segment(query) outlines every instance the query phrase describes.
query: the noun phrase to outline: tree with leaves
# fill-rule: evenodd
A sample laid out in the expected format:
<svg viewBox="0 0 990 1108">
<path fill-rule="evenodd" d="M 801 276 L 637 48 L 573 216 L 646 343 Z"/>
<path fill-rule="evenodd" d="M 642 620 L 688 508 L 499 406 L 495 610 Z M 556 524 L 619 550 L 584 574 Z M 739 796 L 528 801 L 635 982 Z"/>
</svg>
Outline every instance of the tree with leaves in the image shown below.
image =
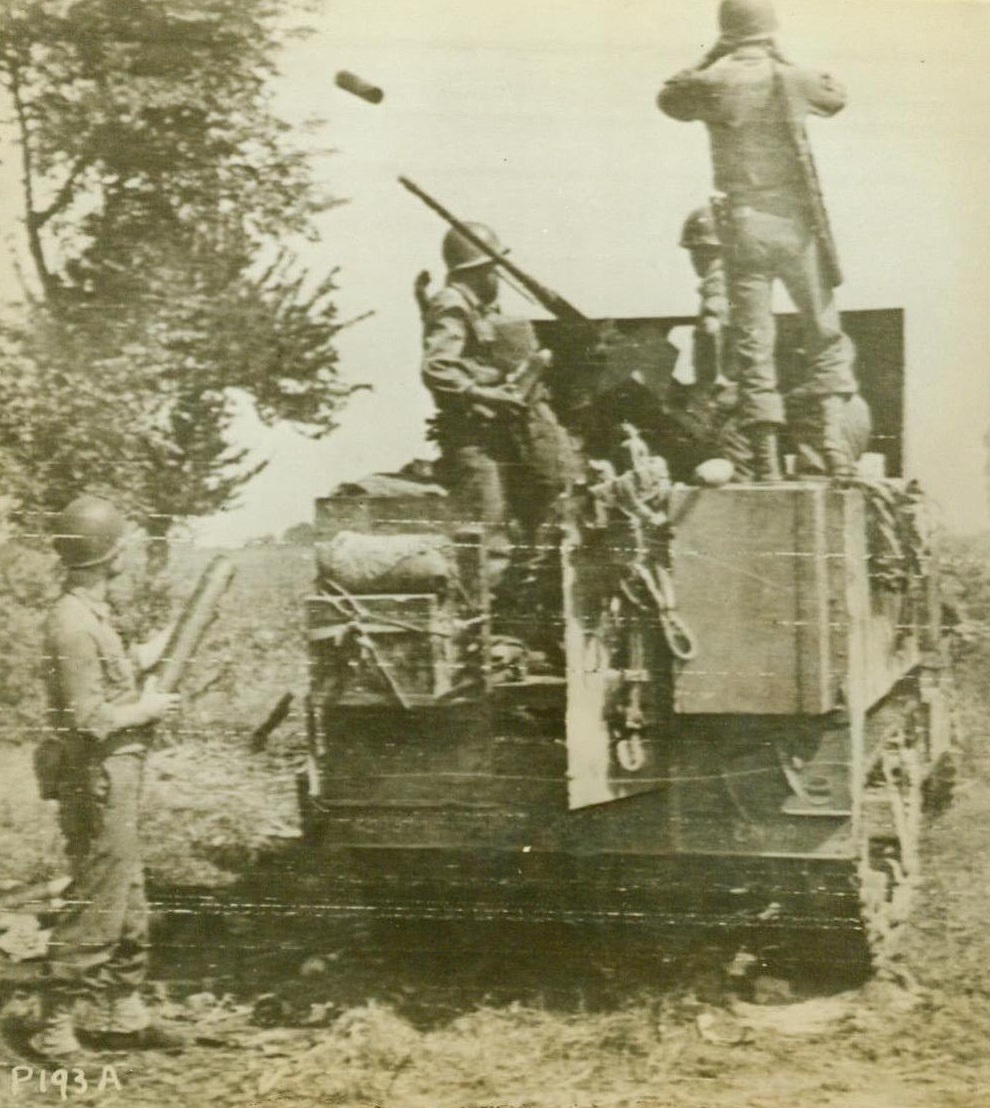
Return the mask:
<svg viewBox="0 0 990 1108">
<path fill-rule="evenodd" d="M 9 455 L 32 500 L 55 509 L 82 488 L 105 487 L 141 515 L 153 534 L 165 538 L 174 519 L 206 515 L 230 504 L 243 484 L 261 469 L 234 442 L 231 427 L 245 399 L 264 421 L 288 420 L 310 435 L 326 435 L 351 388 L 340 380 L 334 339 L 342 326 L 334 309 L 335 272 L 312 275 L 299 264 L 295 250 L 314 235 L 314 217 L 338 201 L 321 196 L 312 177 L 312 156 L 272 108 L 272 82 L 289 23 L 298 14 L 291 0 L 0 0 L 0 74 L 20 159 L 22 217 L 37 294 L 27 325 L 0 333 L 0 454 Z"/>
</svg>

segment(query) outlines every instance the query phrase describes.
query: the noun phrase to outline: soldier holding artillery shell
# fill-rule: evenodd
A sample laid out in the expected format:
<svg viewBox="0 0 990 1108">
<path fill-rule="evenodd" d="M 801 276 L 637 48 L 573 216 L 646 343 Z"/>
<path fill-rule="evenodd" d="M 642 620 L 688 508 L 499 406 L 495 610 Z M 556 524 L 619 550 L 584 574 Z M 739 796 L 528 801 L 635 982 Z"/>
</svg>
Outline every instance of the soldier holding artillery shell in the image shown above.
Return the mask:
<svg viewBox="0 0 990 1108">
<path fill-rule="evenodd" d="M 17 1029 L 22 1052 L 45 1064 L 77 1066 L 89 1051 L 181 1048 L 183 1039 L 153 1021 L 140 992 L 147 968 L 148 914 L 138 830 L 138 820 L 145 760 L 155 724 L 178 706 L 176 693 L 162 690 L 154 678 L 139 680 L 158 662 L 171 637 L 164 633 L 132 651 L 125 650 L 108 606 L 108 585 L 121 571 L 126 522 L 115 506 L 103 498 L 85 495 L 74 500 L 57 516 L 54 543 L 66 572 L 64 590 L 50 612 L 45 625 L 46 671 L 53 735 L 36 750 L 35 766 L 42 796 L 57 801 L 73 882 L 50 938 L 49 957 L 41 987 L 41 1025 L 33 1031 L 26 1025 Z"/>
</svg>

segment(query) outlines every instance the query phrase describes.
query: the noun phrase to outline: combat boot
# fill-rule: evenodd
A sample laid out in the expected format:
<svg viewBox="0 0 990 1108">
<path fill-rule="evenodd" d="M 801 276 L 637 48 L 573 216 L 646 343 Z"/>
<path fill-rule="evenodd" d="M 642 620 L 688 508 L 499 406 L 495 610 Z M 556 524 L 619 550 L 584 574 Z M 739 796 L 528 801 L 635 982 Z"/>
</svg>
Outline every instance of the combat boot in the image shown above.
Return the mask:
<svg viewBox="0 0 990 1108">
<path fill-rule="evenodd" d="M 111 994 L 100 1006 L 95 1028 L 80 1029 L 79 1038 L 86 1047 L 93 1050 L 119 1052 L 138 1050 L 157 1050 L 170 1053 L 179 1053 L 186 1047 L 187 1041 L 184 1036 L 153 1021 L 151 1014 L 137 990 L 129 990 L 122 993 Z"/>
<path fill-rule="evenodd" d="M 833 395 L 821 398 L 820 418 L 821 422 L 821 452 L 827 474 L 833 479 L 847 481 L 855 477 L 855 468 L 849 450 L 844 428 L 847 397 L 842 395 Z"/>
<path fill-rule="evenodd" d="M 41 996 L 41 1023 L 39 1028 L 25 1040 L 25 1044 L 31 1053 L 48 1065 L 57 1068 L 67 1068 L 78 1062 L 85 1051 L 77 1036 L 75 1026 L 75 995 L 59 990 L 46 990 Z"/>
<path fill-rule="evenodd" d="M 780 465 L 778 439 L 776 425 L 771 423 L 756 423 L 747 430 L 752 453 L 753 480 L 760 482 L 778 482 L 782 480 L 782 473 Z"/>
</svg>

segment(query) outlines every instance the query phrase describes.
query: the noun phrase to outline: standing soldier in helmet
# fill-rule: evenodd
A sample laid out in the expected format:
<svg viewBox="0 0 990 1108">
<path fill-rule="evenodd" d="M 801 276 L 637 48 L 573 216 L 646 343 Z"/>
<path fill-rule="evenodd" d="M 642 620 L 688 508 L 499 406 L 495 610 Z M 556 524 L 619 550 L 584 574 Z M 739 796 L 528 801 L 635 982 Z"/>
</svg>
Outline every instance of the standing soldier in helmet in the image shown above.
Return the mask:
<svg viewBox="0 0 990 1108">
<path fill-rule="evenodd" d="M 539 350 L 534 331 L 528 322 L 503 318 L 498 305 L 499 273 L 491 257 L 453 227 L 443 239 L 442 252 L 448 275 L 444 287 L 430 298 L 427 291 L 428 275 L 422 273 L 415 284 L 425 332 L 422 377 L 437 405 L 435 433 L 442 452 L 441 478 L 450 490 L 455 508 L 463 518 L 482 522 L 490 528 L 489 552 L 495 564 L 494 584 L 508 554 L 507 524 L 514 519 L 530 543 L 574 474 L 569 440 L 551 410 L 539 375 L 549 362 L 549 352 Z M 496 254 L 505 253 L 492 229 L 477 222 L 463 225 Z"/>
<path fill-rule="evenodd" d="M 690 440 L 690 449 L 681 451 L 693 466 L 710 457 L 723 457 L 732 463 L 737 481 L 754 477 L 753 453 L 747 436 L 740 429 L 737 381 L 732 360 L 733 348 L 729 336 L 729 304 L 722 244 L 711 205 L 704 205 L 691 213 L 683 226 L 680 245 L 689 252 L 693 268 L 701 280 L 698 289 L 700 300 L 693 347 L 694 382 L 687 387 L 673 380 L 671 396 L 672 414 L 678 417 L 683 440 Z M 821 445 L 821 402 L 800 386 L 784 396 L 789 436 L 796 451 L 796 474 L 822 476 L 829 472 Z M 838 429 L 832 433 L 850 463 L 857 461 L 867 449 L 871 430 L 870 409 L 857 393 L 842 405 Z"/>
<path fill-rule="evenodd" d="M 744 436 L 739 432 L 735 416 L 737 393 L 731 362 L 731 345 L 728 341 L 729 309 L 723 251 L 711 206 L 705 205 L 690 213 L 683 226 L 680 244 L 689 254 L 694 271 L 699 278 L 699 308 L 694 330 L 692 354 L 693 378 L 689 384 L 673 378 L 666 405 L 667 424 L 664 428 L 662 449 L 676 480 L 696 481 L 698 466 L 714 457 L 724 458 L 731 462 L 737 480 L 751 476 L 751 454 Z"/>
<path fill-rule="evenodd" d="M 129 654 L 115 630 L 107 603 L 108 584 L 120 571 L 126 521 L 109 500 L 87 495 L 74 499 L 56 519 L 55 545 L 66 571 L 64 590 L 50 612 L 44 629 L 48 692 L 54 737 L 41 745 L 35 762 L 43 797 L 59 801 L 59 817 L 73 876 L 70 900 L 51 934 L 49 962 L 42 988 L 42 1026 L 25 1044 L 30 1052 L 49 1063 L 71 1064 L 83 1050 L 176 1049 L 182 1041 L 152 1022 L 140 993 L 147 962 L 148 924 L 138 832 L 138 809 L 150 727 L 177 706 L 177 696 L 156 691 L 152 681 L 139 686 L 138 674 L 154 665 L 164 645 L 164 635 Z"/>
<path fill-rule="evenodd" d="M 794 67 L 780 57 L 773 38 L 778 24 L 770 0 L 723 0 L 719 10 L 720 40 L 698 65 L 675 76 L 660 91 L 657 104 L 666 114 L 680 121 L 700 120 L 709 127 L 716 189 L 725 197 L 719 208 L 719 235 L 725 243 L 734 350 L 740 393 L 740 418 L 751 442 L 757 478 L 771 481 L 780 477 L 777 430 L 786 420 L 774 362 L 775 331 L 771 297 L 775 278 L 782 280 L 803 320 L 808 371 L 803 387 L 817 406 L 821 450 L 831 476 L 849 476 L 853 470 L 840 433 L 844 407 L 858 391 L 853 369 L 854 349 L 840 325 L 833 289 L 841 281 L 804 129 L 807 115 L 832 116 L 845 105 L 845 90 L 828 74 Z"/>
</svg>

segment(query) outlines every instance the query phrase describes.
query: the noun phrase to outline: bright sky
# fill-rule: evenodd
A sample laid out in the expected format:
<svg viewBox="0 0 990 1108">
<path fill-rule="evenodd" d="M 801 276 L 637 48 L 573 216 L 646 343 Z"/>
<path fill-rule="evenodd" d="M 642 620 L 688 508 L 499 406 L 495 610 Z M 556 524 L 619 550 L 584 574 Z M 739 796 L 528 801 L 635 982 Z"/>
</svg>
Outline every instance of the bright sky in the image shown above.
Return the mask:
<svg viewBox="0 0 990 1108">
<path fill-rule="evenodd" d="M 425 266 L 439 279 L 442 222 L 394 183 L 398 172 L 410 176 L 464 218 L 486 221 L 512 246 L 514 259 L 592 316 L 688 314 L 695 309 L 694 278 L 677 238 L 684 215 L 709 194 L 710 168 L 704 127 L 668 121 L 653 103 L 662 80 L 698 57 L 715 39 L 715 0 L 385 0 L 324 0 L 312 20 L 314 36 L 290 47 L 279 92 L 281 109 L 291 120 L 325 116 L 319 140 L 339 153 L 320 162 L 321 180 L 351 203 L 326 214 L 313 264 L 341 267 L 339 304 L 345 317 L 374 308 L 375 317 L 340 336 L 344 377 L 375 386 L 351 400 L 335 433 L 316 444 L 284 428 L 267 431 L 244 419 L 242 436 L 272 464 L 242 495 L 242 505 L 199 528 L 208 542 L 236 542 L 310 518 L 312 498 L 346 479 L 428 454 L 422 429 L 432 405 L 418 378 L 419 323 L 411 291 L 412 277 Z M 849 88 L 849 106 L 837 118 L 811 123 L 812 138 L 846 275 L 841 308 L 905 307 L 908 331 L 908 464 L 934 493 L 953 529 L 976 530 L 990 524 L 985 435 L 990 427 L 990 311 L 990 191 L 984 182 L 990 153 L 990 3 L 978 0 L 778 0 L 781 48 L 796 62 L 831 69 Z M 333 75 L 341 67 L 357 72 L 385 89 L 385 102 L 375 107 L 334 88 Z"/>
</svg>

